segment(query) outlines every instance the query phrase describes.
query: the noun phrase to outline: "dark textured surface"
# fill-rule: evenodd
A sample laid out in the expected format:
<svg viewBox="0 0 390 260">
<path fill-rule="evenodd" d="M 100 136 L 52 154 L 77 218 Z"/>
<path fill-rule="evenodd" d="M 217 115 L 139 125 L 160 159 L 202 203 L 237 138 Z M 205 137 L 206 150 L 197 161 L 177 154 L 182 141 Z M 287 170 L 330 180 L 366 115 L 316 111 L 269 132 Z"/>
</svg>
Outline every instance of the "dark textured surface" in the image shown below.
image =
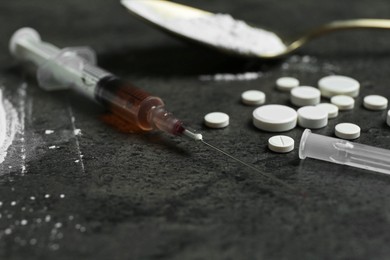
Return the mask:
<svg viewBox="0 0 390 260">
<path fill-rule="evenodd" d="M 389 96 L 390 32 L 366 31 L 337 34 L 314 41 L 289 59 L 270 63 L 234 59 L 176 41 L 134 19 L 116 1 L 4 0 L 0 4 L 0 68 L 3 96 L 12 102 L 20 116 L 25 115 L 24 130 L 16 136 L 4 163 L 0 165 L 0 259 L 320 259 L 388 259 L 390 254 L 390 180 L 388 176 L 314 160 L 299 161 L 297 150 L 285 155 L 271 153 L 265 147 L 270 134 L 256 130 L 251 124 L 252 108 L 241 105 L 239 99 L 241 92 L 248 89 L 260 89 L 267 93 L 267 102 L 288 104 L 288 95 L 274 91 L 274 80 L 283 75 L 297 76 L 304 85 L 315 85 L 318 79 L 332 72 L 352 76 L 361 81 L 362 89 L 354 110 L 342 114 L 316 133 L 332 135 L 334 124 L 344 121 L 358 123 L 362 129 L 362 136 L 355 141 L 390 149 L 390 128 L 384 124 L 385 112 L 373 112 L 362 109 L 362 96 L 373 93 Z M 97 52 L 101 66 L 162 97 L 171 111 L 195 128 L 202 130 L 208 140 L 229 152 L 307 192 L 306 199 L 294 194 L 200 145 L 161 134 L 126 134 L 102 121 L 103 109 L 70 93 L 47 93 L 38 88 L 34 80 L 25 77 L 8 53 L 8 39 L 15 30 L 24 25 L 38 29 L 44 39 L 59 46 L 91 45 Z M 272 28 L 284 35 L 292 36 L 306 29 L 331 20 L 364 17 L 389 18 L 389 4 L 387 0 L 335 1 L 269 1 L 210 1 L 202 0 L 195 3 L 180 1 L 216 12 L 228 13 L 252 23 Z M 226 82 L 200 81 L 198 76 L 219 73 L 238 73 L 248 71 L 263 71 L 263 76 L 256 80 Z M 202 125 L 203 115 L 217 109 L 231 115 L 231 126 L 222 130 L 207 130 Z M 298 144 L 303 129 L 298 128 L 288 133 Z M 81 129 L 82 135 L 73 135 L 73 129 Z M 48 128 L 56 131 L 49 136 L 44 133 Z M 27 82 L 24 96 L 23 80 Z M 27 168 L 22 175 L 23 164 Z M 48 149 L 54 145 L 59 149 Z"/>
</svg>

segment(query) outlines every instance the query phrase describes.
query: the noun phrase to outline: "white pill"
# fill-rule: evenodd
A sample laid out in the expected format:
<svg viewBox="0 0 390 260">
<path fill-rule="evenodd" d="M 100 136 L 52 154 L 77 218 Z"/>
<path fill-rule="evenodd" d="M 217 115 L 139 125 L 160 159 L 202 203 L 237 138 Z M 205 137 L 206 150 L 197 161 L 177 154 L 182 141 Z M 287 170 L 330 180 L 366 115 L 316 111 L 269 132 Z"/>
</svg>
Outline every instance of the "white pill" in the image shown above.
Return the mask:
<svg viewBox="0 0 390 260">
<path fill-rule="evenodd" d="M 299 126 L 304 127 L 302 128 L 316 129 L 324 127 L 328 124 L 328 112 L 327 112 L 322 109 L 315 106 L 306 106 L 299 109 L 298 110 L 298 122 Z"/>
<path fill-rule="evenodd" d="M 386 121 L 388 126 L 390 126 L 390 109 L 387 114 L 387 121 Z"/>
<path fill-rule="evenodd" d="M 324 77 L 318 81 L 318 85 L 321 92 L 322 96 L 330 98 L 331 97 L 337 95 L 347 95 L 353 97 L 357 97 L 359 93 L 360 85 L 360 83 L 356 80 L 352 78 L 346 76 L 334 75 L 330 75 L 332 76 L 328 76 Z"/>
<path fill-rule="evenodd" d="M 241 95 L 242 102 L 247 105 L 261 105 L 265 103 L 266 97 L 265 93 L 261 91 L 255 90 L 250 90 L 243 92 Z"/>
<path fill-rule="evenodd" d="M 277 78 L 276 85 L 277 89 L 281 90 L 282 91 L 289 91 L 294 88 L 299 86 L 300 83 L 298 79 L 291 77 L 282 77 L 278 79 Z"/>
<path fill-rule="evenodd" d="M 205 125 L 211 128 L 223 128 L 228 126 L 229 124 L 229 117 L 227 114 L 220 112 L 213 112 L 208 114 L 204 117 Z"/>
<path fill-rule="evenodd" d="M 338 115 L 339 108 L 335 105 L 330 103 L 321 103 L 315 106 L 321 109 L 322 109 L 328 113 L 328 118 L 336 118 Z"/>
<path fill-rule="evenodd" d="M 302 87 L 297 87 L 292 89 L 291 92 L 291 103 L 295 105 L 296 106 L 302 106 L 315 105 L 319 103 L 321 94 L 319 90 L 313 87 L 309 86 L 300 86 Z"/>
<path fill-rule="evenodd" d="M 335 126 L 335 135 L 340 138 L 350 140 L 358 138 L 360 135 L 361 130 L 359 126 L 355 124 L 349 123 L 340 123 Z"/>
<path fill-rule="evenodd" d="M 355 101 L 354 100 L 352 97 L 345 95 L 336 95 L 331 98 L 331 103 L 335 105 L 340 109 L 338 110 L 350 110 L 354 108 Z"/>
<path fill-rule="evenodd" d="M 386 109 L 388 105 L 388 101 L 387 98 L 384 97 L 379 95 L 369 95 L 364 98 L 363 103 L 364 107 L 371 110 L 382 110 Z"/>
<path fill-rule="evenodd" d="M 297 114 L 295 110 L 287 106 L 281 105 L 265 105 L 258 108 L 253 111 L 253 124 L 258 128 L 265 131 L 274 132 L 280 132 L 287 131 L 292 129 L 296 126 L 297 122 Z"/>
<path fill-rule="evenodd" d="M 268 148 L 272 151 L 279 153 L 287 153 L 293 150 L 294 148 L 294 141 L 291 137 L 282 135 L 279 135 L 269 138 L 268 143 Z"/>
</svg>

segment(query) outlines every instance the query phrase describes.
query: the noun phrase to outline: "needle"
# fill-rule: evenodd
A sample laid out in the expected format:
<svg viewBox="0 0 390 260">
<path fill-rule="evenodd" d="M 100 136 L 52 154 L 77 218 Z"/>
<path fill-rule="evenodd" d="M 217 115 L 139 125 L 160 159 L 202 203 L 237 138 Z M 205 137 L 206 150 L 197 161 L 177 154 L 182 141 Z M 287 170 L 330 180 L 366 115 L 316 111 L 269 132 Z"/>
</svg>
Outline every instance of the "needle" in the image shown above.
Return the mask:
<svg viewBox="0 0 390 260">
<path fill-rule="evenodd" d="M 223 154 L 228 157 L 245 166 L 270 179 L 276 183 L 277 183 L 295 192 L 297 192 L 302 195 L 304 195 L 304 193 L 303 193 L 293 186 L 283 181 L 276 177 L 261 170 L 237 158 L 222 150 L 207 142 L 202 139 L 199 139 L 201 142 L 210 148 Z"/>
</svg>

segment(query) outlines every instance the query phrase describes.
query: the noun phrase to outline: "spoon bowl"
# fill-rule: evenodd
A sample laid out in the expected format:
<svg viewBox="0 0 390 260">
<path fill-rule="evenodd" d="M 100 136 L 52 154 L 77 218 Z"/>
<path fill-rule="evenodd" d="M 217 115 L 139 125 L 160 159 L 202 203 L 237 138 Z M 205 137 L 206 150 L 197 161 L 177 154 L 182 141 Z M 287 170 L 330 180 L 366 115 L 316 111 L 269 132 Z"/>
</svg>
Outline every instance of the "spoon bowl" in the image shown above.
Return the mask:
<svg viewBox="0 0 390 260">
<path fill-rule="evenodd" d="M 271 59 L 280 58 L 289 54 L 301 47 L 309 41 L 325 34 L 337 31 L 355 29 L 390 29 L 390 19 L 358 19 L 338 21 L 331 22 L 306 32 L 292 41 L 288 41 L 280 37 L 272 31 L 250 26 L 244 22 L 233 18 L 229 15 L 223 14 L 216 14 L 199 9 L 163 0 L 122 0 L 121 2 L 133 15 L 174 36 L 179 38 L 200 44 L 234 55 L 254 58 Z"/>
</svg>

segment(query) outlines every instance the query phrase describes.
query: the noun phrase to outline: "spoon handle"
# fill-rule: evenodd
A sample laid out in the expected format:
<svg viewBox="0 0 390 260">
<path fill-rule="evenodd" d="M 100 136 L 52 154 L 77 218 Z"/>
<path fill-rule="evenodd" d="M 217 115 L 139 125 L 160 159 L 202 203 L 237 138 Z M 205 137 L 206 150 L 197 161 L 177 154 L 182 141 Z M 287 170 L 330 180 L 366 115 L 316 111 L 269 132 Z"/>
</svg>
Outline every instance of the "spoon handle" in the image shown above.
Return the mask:
<svg viewBox="0 0 390 260">
<path fill-rule="evenodd" d="M 335 21 L 325 24 L 306 33 L 288 45 L 284 54 L 289 53 L 299 48 L 303 45 L 309 41 L 313 39 L 332 32 L 345 30 L 358 29 L 390 29 L 390 19 L 353 19 L 351 20 Z"/>
</svg>

